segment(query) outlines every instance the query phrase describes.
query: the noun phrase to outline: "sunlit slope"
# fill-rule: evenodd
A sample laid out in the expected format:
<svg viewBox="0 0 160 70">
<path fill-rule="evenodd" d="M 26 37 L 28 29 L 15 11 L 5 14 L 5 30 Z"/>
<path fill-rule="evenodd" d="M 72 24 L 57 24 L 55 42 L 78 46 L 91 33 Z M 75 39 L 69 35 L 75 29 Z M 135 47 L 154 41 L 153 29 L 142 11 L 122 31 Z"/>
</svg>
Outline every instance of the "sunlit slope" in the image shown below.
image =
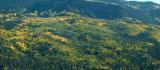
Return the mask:
<svg viewBox="0 0 160 70">
<path fill-rule="evenodd" d="M 160 52 L 160 27 L 143 23 L 140 23 L 127 20 L 105 20 L 83 17 L 79 15 L 71 13 L 68 13 L 67 15 L 44 18 L 38 17 L 27 17 L 21 18 L 16 16 L 12 14 L 5 14 L 6 16 L 1 18 L 0 27 L 0 68 L 15 69 L 21 70 L 24 69 L 28 70 L 29 69 L 55 69 L 59 70 L 66 69 L 70 70 L 71 69 L 78 70 L 83 69 L 81 70 L 108 69 L 119 69 L 123 68 L 128 69 L 159 69 L 160 57 L 159 50 Z"/>
</svg>

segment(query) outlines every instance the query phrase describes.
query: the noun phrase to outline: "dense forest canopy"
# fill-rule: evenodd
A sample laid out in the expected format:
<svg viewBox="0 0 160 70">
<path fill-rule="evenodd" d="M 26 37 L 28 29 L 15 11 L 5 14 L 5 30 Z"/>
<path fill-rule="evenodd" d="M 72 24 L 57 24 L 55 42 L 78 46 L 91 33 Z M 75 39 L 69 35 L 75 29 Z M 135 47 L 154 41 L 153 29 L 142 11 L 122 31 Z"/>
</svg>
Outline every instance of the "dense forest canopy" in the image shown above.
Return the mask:
<svg viewBox="0 0 160 70">
<path fill-rule="evenodd" d="M 160 5 L 152 2 L 138 2 L 134 1 L 114 0 L 51 0 L 0 0 L 0 70 L 63 70 L 159 70 L 160 68 L 160 19 L 159 15 L 160 11 Z"/>
</svg>

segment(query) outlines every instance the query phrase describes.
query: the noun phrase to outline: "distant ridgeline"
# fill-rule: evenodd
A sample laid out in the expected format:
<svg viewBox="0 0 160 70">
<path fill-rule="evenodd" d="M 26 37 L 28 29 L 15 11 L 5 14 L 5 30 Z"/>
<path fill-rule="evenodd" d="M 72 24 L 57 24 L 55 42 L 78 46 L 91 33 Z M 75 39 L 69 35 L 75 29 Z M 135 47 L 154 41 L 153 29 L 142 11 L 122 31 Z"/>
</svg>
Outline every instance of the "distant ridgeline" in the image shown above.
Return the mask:
<svg viewBox="0 0 160 70">
<path fill-rule="evenodd" d="M 158 24 L 160 23 L 159 18 L 160 20 L 160 5 L 152 2 L 139 2 L 133 1 L 115 0 L 26 0 L 28 1 L 20 0 L 0 0 L 0 10 L 1 12 L 12 11 L 20 11 L 26 9 L 27 12 L 31 12 L 36 11 L 39 13 L 45 11 L 51 10 L 55 12 L 60 12 L 65 10 L 66 11 L 77 13 L 81 15 L 88 16 L 93 18 L 108 19 L 114 19 L 129 18 L 127 17 L 132 18 L 141 22 L 150 23 L 154 23 Z"/>
<path fill-rule="evenodd" d="M 56 70 L 122 70 L 160 70 L 160 22 L 159 24 L 160 16 L 160 5 L 155 3 L 149 2 L 137 2 L 131 1 L 131 2 L 120 0 L 57 0 L 0 0 L 0 70 Z"/>
</svg>

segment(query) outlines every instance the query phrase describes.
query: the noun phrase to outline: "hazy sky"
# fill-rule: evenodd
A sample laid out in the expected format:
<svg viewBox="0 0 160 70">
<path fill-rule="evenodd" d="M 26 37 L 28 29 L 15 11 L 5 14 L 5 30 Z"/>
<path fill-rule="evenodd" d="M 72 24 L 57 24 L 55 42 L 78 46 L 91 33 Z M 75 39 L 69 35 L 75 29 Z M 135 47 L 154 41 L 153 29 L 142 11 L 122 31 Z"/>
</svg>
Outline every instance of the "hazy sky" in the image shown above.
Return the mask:
<svg viewBox="0 0 160 70">
<path fill-rule="evenodd" d="M 160 4 L 160 0 L 127 0 L 130 1 L 152 1 Z"/>
</svg>

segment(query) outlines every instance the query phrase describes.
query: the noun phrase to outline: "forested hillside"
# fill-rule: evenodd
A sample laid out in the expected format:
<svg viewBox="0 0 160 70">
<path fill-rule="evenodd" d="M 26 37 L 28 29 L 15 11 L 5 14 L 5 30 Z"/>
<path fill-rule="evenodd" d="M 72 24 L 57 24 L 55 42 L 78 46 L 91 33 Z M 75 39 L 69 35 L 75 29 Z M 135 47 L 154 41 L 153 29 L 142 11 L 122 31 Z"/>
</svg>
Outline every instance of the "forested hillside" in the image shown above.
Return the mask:
<svg viewBox="0 0 160 70">
<path fill-rule="evenodd" d="M 25 0 L 0 0 L 0 70 L 160 70 L 160 19 L 159 15 L 160 11 L 160 5 L 152 2 L 142 2 L 119 0 Z"/>
<path fill-rule="evenodd" d="M 34 69 L 43 70 L 72 70 L 95 70 L 118 69 L 122 69 L 129 70 L 127 69 L 144 70 L 158 70 L 160 66 L 160 53 L 159 55 L 160 47 L 160 27 L 158 26 L 132 21 L 126 19 L 120 20 L 103 20 L 84 17 L 73 13 L 66 12 L 64 13 L 60 13 L 53 17 L 49 17 L 45 18 L 33 16 L 28 16 L 28 12 L 27 14 L 20 17 L 15 13 L 5 14 L 1 14 L 0 31 L 0 65 L 1 69 L 6 69 L 13 70 L 11 69 L 22 70 L 36 70 Z"/>
</svg>

